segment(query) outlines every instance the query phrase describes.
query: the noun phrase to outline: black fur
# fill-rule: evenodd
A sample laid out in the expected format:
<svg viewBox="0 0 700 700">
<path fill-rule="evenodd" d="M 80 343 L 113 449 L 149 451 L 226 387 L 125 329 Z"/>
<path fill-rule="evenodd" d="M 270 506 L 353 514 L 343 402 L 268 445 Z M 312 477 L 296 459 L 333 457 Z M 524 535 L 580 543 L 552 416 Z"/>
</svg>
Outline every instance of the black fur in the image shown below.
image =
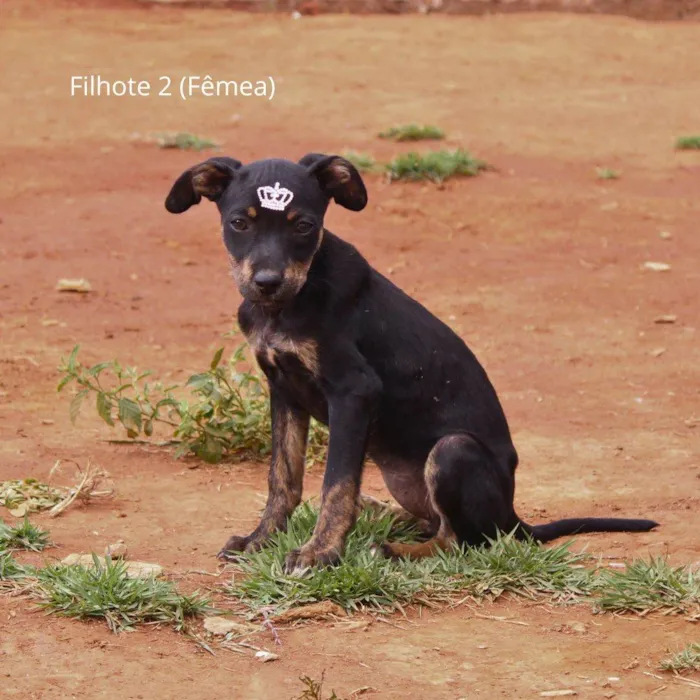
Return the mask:
<svg viewBox="0 0 700 700">
<path fill-rule="evenodd" d="M 213 199 L 221 212 L 224 239 L 243 298 L 238 319 L 244 335 L 254 339 L 258 360 L 278 401 L 299 414 L 309 415 L 330 426 L 330 444 L 324 479 L 322 509 L 336 509 L 327 516 L 324 532 L 316 531 L 310 542 L 288 560 L 288 568 L 337 560 L 353 517 L 344 505 L 359 494 L 364 457 L 369 454 L 379 466 L 391 493 L 407 511 L 453 533 L 458 541 L 478 545 L 501 530 L 529 534 L 542 542 L 579 532 L 610 531 L 647 531 L 658 525 L 652 520 L 580 518 L 531 527 L 518 518 L 513 505 L 517 456 L 503 410 L 487 374 L 465 343 L 451 329 L 368 264 L 356 248 L 323 228 L 323 219 L 330 199 L 356 212 L 364 207 L 368 197 L 360 176 L 352 165 L 337 156 L 310 154 L 297 163 L 281 160 L 259 161 L 246 166 L 216 163 L 213 186 L 203 183 L 210 195 L 222 179 L 215 173 L 224 170 L 226 186 Z M 294 199 L 284 213 L 258 207 L 257 187 L 278 182 L 294 192 Z M 200 201 L 189 173 L 180 176 L 167 200 L 168 211 L 179 212 Z M 283 280 L 275 294 L 263 294 L 253 280 L 260 270 L 271 271 Z M 264 540 L 236 537 L 237 549 L 256 549 Z M 306 268 L 302 279 L 288 280 L 291 271 Z M 285 214 L 293 210 L 297 213 L 292 222 Z M 430 461 L 433 477 L 426 482 Z M 271 474 L 270 489 L 278 483 Z M 254 219 L 245 213 L 256 208 Z M 300 346 L 316 350 L 301 353 Z"/>
</svg>

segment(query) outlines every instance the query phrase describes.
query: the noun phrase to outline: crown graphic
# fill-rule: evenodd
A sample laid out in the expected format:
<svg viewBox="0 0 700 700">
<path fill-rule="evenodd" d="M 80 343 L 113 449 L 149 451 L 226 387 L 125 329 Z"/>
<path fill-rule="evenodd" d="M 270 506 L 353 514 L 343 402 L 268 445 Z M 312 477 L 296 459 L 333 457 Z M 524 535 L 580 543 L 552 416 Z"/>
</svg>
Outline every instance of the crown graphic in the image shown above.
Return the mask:
<svg viewBox="0 0 700 700">
<path fill-rule="evenodd" d="M 274 187 L 268 186 L 259 187 L 257 190 L 258 195 L 262 207 L 273 210 L 282 211 L 287 207 L 292 200 L 294 196 L 292 192 L 284 187 L 280 188 L 280 183 L 276 182 Z"/>
</svg>

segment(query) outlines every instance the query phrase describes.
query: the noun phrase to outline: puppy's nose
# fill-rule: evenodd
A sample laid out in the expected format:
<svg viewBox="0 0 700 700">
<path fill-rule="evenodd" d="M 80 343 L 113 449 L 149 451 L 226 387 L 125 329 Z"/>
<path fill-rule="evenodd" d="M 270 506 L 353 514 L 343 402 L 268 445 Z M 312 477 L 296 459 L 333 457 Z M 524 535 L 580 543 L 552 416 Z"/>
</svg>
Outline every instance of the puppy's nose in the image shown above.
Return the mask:
<svg viewBox="0 0 700 700">
<path fill-rule="evenodd" d="M 282 276 L 280 273 L 270 270 L 262 270 L 255 273 L 253 277 L 253 281 L 256 285 L 261 293 L 266 295 L 270 295 L 277 291 L 282 282 Z"/>
</svg>

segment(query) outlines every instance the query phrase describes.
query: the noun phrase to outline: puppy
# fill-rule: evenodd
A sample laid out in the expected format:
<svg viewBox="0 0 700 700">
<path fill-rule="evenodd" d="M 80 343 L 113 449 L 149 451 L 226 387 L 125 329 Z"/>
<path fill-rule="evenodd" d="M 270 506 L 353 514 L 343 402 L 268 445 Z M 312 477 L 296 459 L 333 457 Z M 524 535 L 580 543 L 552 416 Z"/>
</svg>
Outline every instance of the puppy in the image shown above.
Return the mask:
<svg viewBox="0 0 700 700">
<path fill-rule="evenodd" d="M 191 167 L 176 180 L 166 200 L 167 211 L 180 214 L 205 198 L 215 203 L 221 215 L 223 239 L 242 300 L 237 318 L 269 384 L 273 441 L 267 504 L 258 526 L 248 536 L 231 536 L 218 555 L 223 559 L 261 548 L 275 531 L 286 528 L 287 520 L 301 500 L 307 436 L 310 416 L 329 426 L 329 445 L 318 521 L 310 541 L 288 555 L 285 566 L 288 572 L 338 562 L 356 516 L 364 459 L 368 455 L 377 463 L 392 497 L 412 515 L 430 523 L 435 536 L 419 545 L 385 544 L 386 556 L 425 557 L 453 542 L 480 545 L 505 530 L 543 542 L 574 533 L 611 531 L 647 531 L 657 526 L 655 521 L 638 519 L 575 518 L 532 527 L 520 519 L 514 509 L 515 474 L 518 458 L 499 399 L 482 366 L 460 337 L 371 266 L 354 247 L 324 228 L 324 218 L 330 201 L 357 213 L 367 205 L 367 191 L 358 170 L 343 157 L 311 153 L 296 163 L 275 158 L 244 164 L 231 158 L 215 157 Z"/>
</svg>

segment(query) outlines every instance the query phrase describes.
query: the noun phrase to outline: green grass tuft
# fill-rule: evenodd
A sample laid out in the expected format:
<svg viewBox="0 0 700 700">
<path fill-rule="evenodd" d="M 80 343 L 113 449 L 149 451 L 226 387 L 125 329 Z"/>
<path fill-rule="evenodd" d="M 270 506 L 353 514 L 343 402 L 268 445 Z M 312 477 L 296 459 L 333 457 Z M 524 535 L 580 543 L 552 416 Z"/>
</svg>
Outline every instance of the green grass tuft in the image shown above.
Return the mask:
<svg viewBox="0 0 700 700">
<path fill-rule="evenodd" d="M 687 567 L 673 567 L 665 559 L 653 558 L 648 561 L 632 561 L 624 571 L 606 571 L 602 576 L 598 604 L 601 610 L 612 612 L 630 612 L 641 614 L 657 611 L 681 613 L 700 605 L 700 576 Z"/>
<path fill-rule="evenodd" d="M 211 610 L 208 601 L 196 592 L 190 595 L 183 595 L 177 592 L 172 583 L 154 578 L 130 578 L 127 574 L 126 565 L 120 561 L 101 560 L 94 556 L 94 567 L 56 565 L 37 570 L 36 575 L 38 580 L 34 593 L 40 598 L 40 606 L 51 612 L 64 616 L 81 619 L 99 618 L 105 620 L 109 628 L 114 632 L 130 629 L 141 623 L 172 625 L 178 632 L 184 629 L 188 618 L 201 615 Z"/>
<path fill-rule="evenodd" d="M 614 169 L 603 167 L 605 168 L 597 168 L 596 171 L 598 179 L 605 180 L 612 180 L 620 178 L 620 173 Z"/>
<path fill-rule="evenodd" d="M 180 132 L 173 134 L 161 134 L 157 135 L 157 142 L 161 149 L 172 149 L 201 151 L 207 149 L 219 149 L 219 144 L 209 139 L 205 138 L 186 132 Z"/>
<path fill-rule="evenodd" d="M 30 576 L 33 573 L 31 568 L 20 564 L 13 558 L 10 552 L 0 549 L 0 587 L 3 582 L 13 582 Z"/>
<path fill-rule="evenodd" d="M 371 555 L 370 547 L 391 538 L 406 541 L 414 541 L 417 531 L 405 525 L 396 526 L 394 516 L 386 515 L 378 518 L 368 511 L 362 513 L 348 539 L 344 556 L 340 564 L 334 567 L 314 568 L 303 577 L 285 575 L 283 567 L 285 556 L 292 550 L 304 544 L 310 537 L 317 519 L 317 513 L 308 502 L 302 504 L 289 520 L 287 532 L 277 532 L 267 547 L 259 552 L 242 555 L 237 567 L 244 575 L 243 580 L 229 588 L 229 592 L 254 610 L 262 606 L 273 606 L 279 611 L 292 607 L 323 600 L 332 600 L 349 611 L 367 607 L 390 609 L 402 601 L 406 601 L 422 587 L 419 571 L 410 565 L 402 566 Z"/>
<path fill-rule="evenodd" d="M 439 140 L 444 139 L 445 133 L 437 127 L 429 125 L 422 126 L 414 124 L 402 125 L 404 126 L 393 127 L 380 133 L 379 138 L 400 142 L 426 140 Z"/>
<path fill-rule="evenodd" d="M 688 136 L 680 137 L 677 139 L 675 147 L 679 150 L 700 150 L 700 135 L 692 135 Z"/>
<path fill-rule="evenodd" d="M 682 650 L 663 660 L 660 665 L 661 670 L 672 671 L 679 673 L 690 671 L 700 671 L 700 643 L 692 643 Z"/>
<path fill-rule="evenodd" d="M 439 183 L 456 176 L 476 176 L 482 171 L 488 169 L 488 165 L 484 162 L 476 159 L 464 150 L 459 149 L 455 151 L 440 150 L 421 154 L 413 152 L 397 156 L 387 167 L 390 180 L 400 180 L 415 181 L 428 180 Z"/>
<path fill-rule="evenodd" d="M 34 551 L 41 551 L 49 545 L 49 537 L 48 532 L 41 529 L 29 522 L 28 516 L 25 516 L 24 520 L 20 525 L 10 526 L 0 521 L 0 552 L 18 549 L 24 549 Z"/>
</svg>

